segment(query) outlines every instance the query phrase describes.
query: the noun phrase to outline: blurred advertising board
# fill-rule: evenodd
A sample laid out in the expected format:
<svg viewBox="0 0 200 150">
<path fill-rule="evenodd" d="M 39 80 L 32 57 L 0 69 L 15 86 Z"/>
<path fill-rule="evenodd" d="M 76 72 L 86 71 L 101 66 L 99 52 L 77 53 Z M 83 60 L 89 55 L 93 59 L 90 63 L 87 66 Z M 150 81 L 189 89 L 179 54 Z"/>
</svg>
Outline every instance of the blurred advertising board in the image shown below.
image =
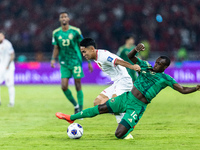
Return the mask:
<svg viewBox="0 0 200 150">
<path fill-rule="evenodd" d="M 22 63 L 15 63 L 16 68 L 15 71 L 15 84 L 60 84 L 61 80 L 60 75 L 59 63 L 55 68 L 51 68 L 50 63 L 48 62 L 42 62 L 44 63 L 36 62 L 26 62 Z M 185 62 L 183 63 L 177 63 L 171 64 L 169 68 L 166 69 L 165 73 L 169 74 L 171 76 L 179 83 L 200 83 L 200 62 Z M 103 85 L 111 83 L 110 79 L 105 73 L 100 70 L 96 63 L 92 62 L 92 63 L 94 70 L 91 74 L 88 69 L 88 64 L 89 63 L 85 62 L 83 64 L 83 68 L 85 76 L 85 77 L 81 79 L 83 84 L 101 84 Z M 69 84 L 74 84 L 74 80 L 72 78 L 69 80 Z M 153 62 L 149 62 L 152 64 L 153 66 Z"/>
</svg>

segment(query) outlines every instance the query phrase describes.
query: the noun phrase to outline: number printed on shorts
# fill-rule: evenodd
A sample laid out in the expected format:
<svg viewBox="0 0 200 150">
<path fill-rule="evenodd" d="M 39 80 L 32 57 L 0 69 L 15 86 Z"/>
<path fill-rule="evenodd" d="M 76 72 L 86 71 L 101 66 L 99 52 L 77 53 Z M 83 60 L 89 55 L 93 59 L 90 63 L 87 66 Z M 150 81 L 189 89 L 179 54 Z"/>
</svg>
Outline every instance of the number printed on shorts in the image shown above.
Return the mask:
<svg viewBox="0 0 200 150">
<path fill-rule="evenodd" d="M 80 75 L 81 71 L 81 67 L 79 66 L 75 66 L 73 72 L 74 70 L 75 75 L 76 73 L 78 78 L 81 74 Z"/>
<path fill-rule="evenodd" d="M 137 115 L 135 111 L 130 115 L 135 119 L 137 118 Z"/>
</svg>

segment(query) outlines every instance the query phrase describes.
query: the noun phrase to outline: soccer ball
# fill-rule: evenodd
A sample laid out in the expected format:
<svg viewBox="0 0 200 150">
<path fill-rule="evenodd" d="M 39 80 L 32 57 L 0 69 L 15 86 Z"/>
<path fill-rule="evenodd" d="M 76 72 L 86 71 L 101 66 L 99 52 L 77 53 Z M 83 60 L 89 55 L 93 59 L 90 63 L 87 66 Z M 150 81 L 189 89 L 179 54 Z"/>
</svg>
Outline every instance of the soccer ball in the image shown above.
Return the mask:
<svg viewBox="0 0 200 150">
<path fill-rule="evenodd" d="M 67 133 L 69 137 L 69 138 L 74 139 L 78 139 L 82 137 L 83 133 L 83 129 L 81 125 L 77 123 L 72 123 L 74 124 L 71 124 L 68 126 Z"/>
</svg>

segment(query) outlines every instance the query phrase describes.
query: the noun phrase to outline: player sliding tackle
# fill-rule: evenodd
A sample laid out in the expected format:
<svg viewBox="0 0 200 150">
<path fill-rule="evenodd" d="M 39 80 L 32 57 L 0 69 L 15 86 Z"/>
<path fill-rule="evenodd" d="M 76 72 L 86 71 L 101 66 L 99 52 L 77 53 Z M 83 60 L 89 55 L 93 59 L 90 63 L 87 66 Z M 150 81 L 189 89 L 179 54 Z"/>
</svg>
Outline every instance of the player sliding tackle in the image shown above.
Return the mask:
<svg viewBox="0 0 200 150">
<path fill-rule="evenodd" d="M 115 133 L 115 137 L 122 139 L 128 135 L 133 129 L 133 128 L 138 122 L 142 116 L 147 106 L 156 95 L 163 89 L 168 86 L 179 92 L 183 94 L 187 94 L 192 93 L 200 89 L 200 84 L 195 87 L 184 87 L 178 84 L 173 78 L 163 72 L 170 64 L 170 59 L 165 56 L 160 56 L 156 61 L 153 68 L 148 62 L 135 57 L 136 53 L 145 49 L 143 44 L 138 44 L 138 46 L 131 51 L 128 55 L 129 58 L 134 64 L 138 64 L 141 68 L 141 70 L 138 77 L 134 83 L 132 90 L 114 98 L 109 99 L 108 101 L 103 104 L 98 105 L 92 108 L 86 109 L 74 115 L 69 115 L 61 113 L 56 113 L 56 115 L 59 119 L 63 119 L 68 121 L 69 123 L 73 123 L 76 119 L 93 117 L 100 114 L 109 113 L 120 113 L 125 112 L 125 114 L 118 126 Z"/>
</svg>

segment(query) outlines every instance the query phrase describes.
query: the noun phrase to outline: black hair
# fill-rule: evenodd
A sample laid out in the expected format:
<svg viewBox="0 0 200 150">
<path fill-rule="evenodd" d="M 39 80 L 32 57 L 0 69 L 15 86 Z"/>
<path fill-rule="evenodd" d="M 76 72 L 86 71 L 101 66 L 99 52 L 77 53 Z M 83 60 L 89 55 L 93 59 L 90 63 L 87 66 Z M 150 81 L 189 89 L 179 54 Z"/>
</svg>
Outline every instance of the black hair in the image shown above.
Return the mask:
<svg viewBox="0 0 200 150">
<path fill-rule="evenodd" d="M 2 30 L 0 30 L 0 34 L 1 32 L 5 37 L 5 32 Z"/>
<path fill-rule="evenodd" d="M 94 39 L 90 38 L 85 38 L 80 42 L 80 46 L 88 47 L 89 46 L 94 46 L 95 50 L 96 48 L 96 44 Z"/>
<path fill-rule="evenodd" d="M 160 58 L 165 59 L 165 65 L 168 66 L 170 65 L 171 61 L 167 56 L 160 56 Z"/>
<path fill-rule="evenodd" d="M 60 15 L 65 13 L 68 14 L 68 12 L 67 11 L 66 11 L 59 12 L 59 16 Z"/>
<path fill-rule="evenodd" d="M 135 39 L 134 35 L 132 34 L 127 34 L 124 39 L 125 39 L 125 41 L 131 38 Z"/>
</svg>

